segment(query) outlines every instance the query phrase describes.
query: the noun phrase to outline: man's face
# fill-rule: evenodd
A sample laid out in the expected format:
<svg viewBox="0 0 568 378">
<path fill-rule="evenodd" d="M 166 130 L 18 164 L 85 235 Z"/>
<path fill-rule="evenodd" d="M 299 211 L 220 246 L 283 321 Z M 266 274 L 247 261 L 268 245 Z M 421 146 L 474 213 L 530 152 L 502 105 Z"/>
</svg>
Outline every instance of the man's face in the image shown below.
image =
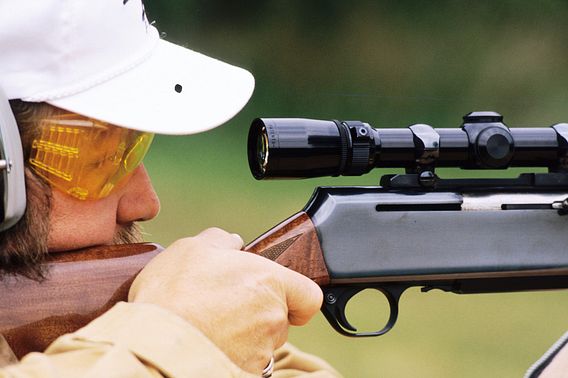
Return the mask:
<svg viewBox="0 0 568 378">
<path fill-rule="evenodd" d="M 135 224 L 136 221 L 147 220 L 156 216 L 159 210 L 159 201 L 144 167 L 140 165 L 114 184 L 114 187 L 107 196 L 99 199 L 80 200 L 52 186 L 46 179 L 39 176 L 29 165 L 33 143 L 42 136 L 37 122 L 46 119 L 51 119 L 66 112 L 44 103 L 32 103 L 15 100 L 10 102 L 18 124 L 27 167 L 25 171 L 26 183 L 27 209 L 23 217 L 14 227 L 0 234 L 0 278 L 5 274 L 21 274 L 34 279 L 45 277 L 45 257 L 48 252 L 67 251 L 90 246 L 129 243 L 142 241 L 141 235 Z M 89 173 L 101 174 L 97 167 Z M 90 153 L 87 157 L 98 156 Z M 100 149 L 104 144 L 97 143 Z M 141 161 L 143 155 L 138 155 Z"/>
<path fill-rule="evenodd" d="M 49 221 L 48 250 L 52 252 L 72 250 L 97 245 L 115 243 L 120 236 L 132 226 L 134 222 L 152 219 L 158 214 L 160 205 L 156 194 L 144 166 L 140 164 L 121 186 L 113 191 L 109 196 L 96 200 L 79 200 L 54 188 L 52 196 L 52 209 Z"/>
</svg>

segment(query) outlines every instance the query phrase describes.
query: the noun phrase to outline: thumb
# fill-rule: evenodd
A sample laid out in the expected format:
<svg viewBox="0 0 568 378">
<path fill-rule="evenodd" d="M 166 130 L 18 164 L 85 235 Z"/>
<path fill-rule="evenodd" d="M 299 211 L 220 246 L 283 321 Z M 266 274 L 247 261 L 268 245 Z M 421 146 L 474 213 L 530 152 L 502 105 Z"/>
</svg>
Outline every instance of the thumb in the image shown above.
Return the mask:
<svg viewBox="0 0 568 378">
<path fill-rule="evenodd" d="M 323 300 L 323 293 L 320 287 L 310 279 L 294 271 L 284 268 L 286 272 L 285 279 L 285 286 L 288 309 L 288 317 L 290 325 L 304 325 L 320 310 Z"/>
</svg>

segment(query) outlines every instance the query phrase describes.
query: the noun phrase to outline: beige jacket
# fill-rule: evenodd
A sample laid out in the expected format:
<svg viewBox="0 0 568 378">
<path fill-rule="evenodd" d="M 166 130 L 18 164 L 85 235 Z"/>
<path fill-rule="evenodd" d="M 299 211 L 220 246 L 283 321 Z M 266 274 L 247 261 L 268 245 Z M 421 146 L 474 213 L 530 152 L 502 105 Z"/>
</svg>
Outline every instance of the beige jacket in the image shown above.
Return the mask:
<svg viewBox="0 0 568 378">
<path fill-rule="evenodd" d="M 65 335 L 59 338 L 42 353 L 32 353 L 24 357 L 19 363 L 0 369 L 0 377 L 51 377 L 56 378 L 103 377 L 107 378 L 120 377 L 257 377 L 238 368 L 229 358 L 198 330 L 179 317 L 154 305 L 135 303 L 118 303 L 112 309 L 83 328 L 74 333 Z M 340 377 L 339 373 L 321 359 L 301 352 L 289 345 L 285 345 L 275 353 L 276 366 L 273 378 L 302 377 L 311 378 Z"/>
</svg>

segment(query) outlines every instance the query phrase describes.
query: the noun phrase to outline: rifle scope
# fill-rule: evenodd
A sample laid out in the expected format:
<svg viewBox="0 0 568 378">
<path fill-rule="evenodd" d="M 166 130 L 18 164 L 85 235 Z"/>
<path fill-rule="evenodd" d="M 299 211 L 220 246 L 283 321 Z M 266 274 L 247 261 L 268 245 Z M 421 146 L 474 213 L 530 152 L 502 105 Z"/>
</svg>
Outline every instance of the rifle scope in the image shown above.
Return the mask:
<svg viewBox="0 0 568 378">
<path fill-rule="evenodd" d="M 433 171 L 435 167 L 458 167 L 466 169 L 504 169 L 510 167 L 547 167 L 552 171 L 568 171 L 568 123 L 557 124 L 547 128 L 508 128 L 503 122 L 503 117 L 495 111 L 471 112 L 464 116 L 461 128 L 434 128 L 425 124 L 417 124 L 404 128 L 385 128 L 375 129 L 366 123 L 358 121 L 330 121 L 294 118 L 258 118 L 253 121 L 248 136 L 248 158 L 251 171 L 256 179 L 271 178 L 303 178 L 346 175 L 361 175 L 376 167 L 406 168 L 408 173 L 417 173 L 428 170 Z"/>
</svg>

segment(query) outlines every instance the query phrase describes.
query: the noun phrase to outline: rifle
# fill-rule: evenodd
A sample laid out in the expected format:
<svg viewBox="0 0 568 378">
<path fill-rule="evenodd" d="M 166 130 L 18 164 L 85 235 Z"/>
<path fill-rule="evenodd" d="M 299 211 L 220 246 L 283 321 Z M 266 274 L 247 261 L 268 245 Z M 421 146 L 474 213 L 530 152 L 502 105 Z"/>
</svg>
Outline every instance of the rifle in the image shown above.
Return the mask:
<svg viewBox="0 0 568 378">
<path fill-rule="evenodd" d="M 376 129 L 361 121 L 327 121 L 303 119 L 255 119 L 251 125 L 248 141 L 249 166 L 255 178 L 305 178 L 322 176 L 361 175 L 376 167 L 405 168 L 405 174 L 382 176 L 380 186 L 352 187 L 318 187 L 303 210 L 253 241 L 246 250 L 266 257 L 309 277 L 321 286 L 324 292 L 322 311 L 331 325 L 341 334 L 358 337 L 382 335 L 392 329 L 397 319 L 399 298 L 409 287 L 421 287 L 423 292 L 435 289 L 461 294 L 508 292 L 568 288 L 568 216 L 568 124 L 557 124 L 549 128 L 507 128 L 500 114 L 493 112 L 473 112 L 465 115 L 461 129 L 436 129 L 424 124 L 413 125 L 405 129 Z M 358 332 L 346 317 L 345 309 L 349 301 L 363 289 L 376 289 L 384 295 L 390 306 L 390 315 L 383 328 L 373 332 Z M 435 174 L 436 167 L 459 167 L 465 169 L 503 169 L 514 167 L 548 167 L 548 173 L 525 173 L 514 179 L 496 178 L 442 179 Z"/>
<path fill-rule="evenodd" d="M 564 232 L 568 218 L 563 216 L 568 210 L 568 123 L 551 127 L 507 129 L 497 113 L 470 113 L 461 129 L 434 129 L 425 125 L 415 125 L 407 129 L 372 129 L 368 124 L 352 121 L 345 122 L 290 119 L 255 119 L 249 134 L 249 163 L 255 177 L 361 174 L 375 166 L 406 167 L 407 174 L 383 176 L 380 187 L 318 187 L 304 209 L 247 245 L 244 250 L 261 255 L 308 276 L 321 285 L 325 294 L 322 311 L 336 331 L 351 336 L 372 336 L 385 333 L 393 327 L 398 314 L 398 302 L 403 291 L 412 286 L 422 286 L 424 292 L 435 288 L 458 293 L 475 293 L 568 288 L 568 256 L 562 248 L 568 240 Z M 18 358 L 32 351 L 42 351 L 58 336 L 78 329 L 122 300 L 126 300 L 130 284 L 141 268 L 162 249 L 158 244 L 104 246 L 50 255 L 48 280 L 37 282 L 21 277 L 7 276 L 3 278 L 0 299 L 0 334 L 4 335 Z M 358 333 L 345 317 L 345 307 L 352 297 L 366 288 L 377 289 L 386 296 L 391 308 L 389 320 L 383 329 L 375 332 Z M 516 179 L 440 179 L 434 172 L 435 166 L 451 166 L 460 163 L 466 168 L 503 168 L 507 166 L 548 166 L 551 172 L 543 174 L 524 174 Z M 472 128 L 487 130 L 473 134 Z"/>
</svg>

